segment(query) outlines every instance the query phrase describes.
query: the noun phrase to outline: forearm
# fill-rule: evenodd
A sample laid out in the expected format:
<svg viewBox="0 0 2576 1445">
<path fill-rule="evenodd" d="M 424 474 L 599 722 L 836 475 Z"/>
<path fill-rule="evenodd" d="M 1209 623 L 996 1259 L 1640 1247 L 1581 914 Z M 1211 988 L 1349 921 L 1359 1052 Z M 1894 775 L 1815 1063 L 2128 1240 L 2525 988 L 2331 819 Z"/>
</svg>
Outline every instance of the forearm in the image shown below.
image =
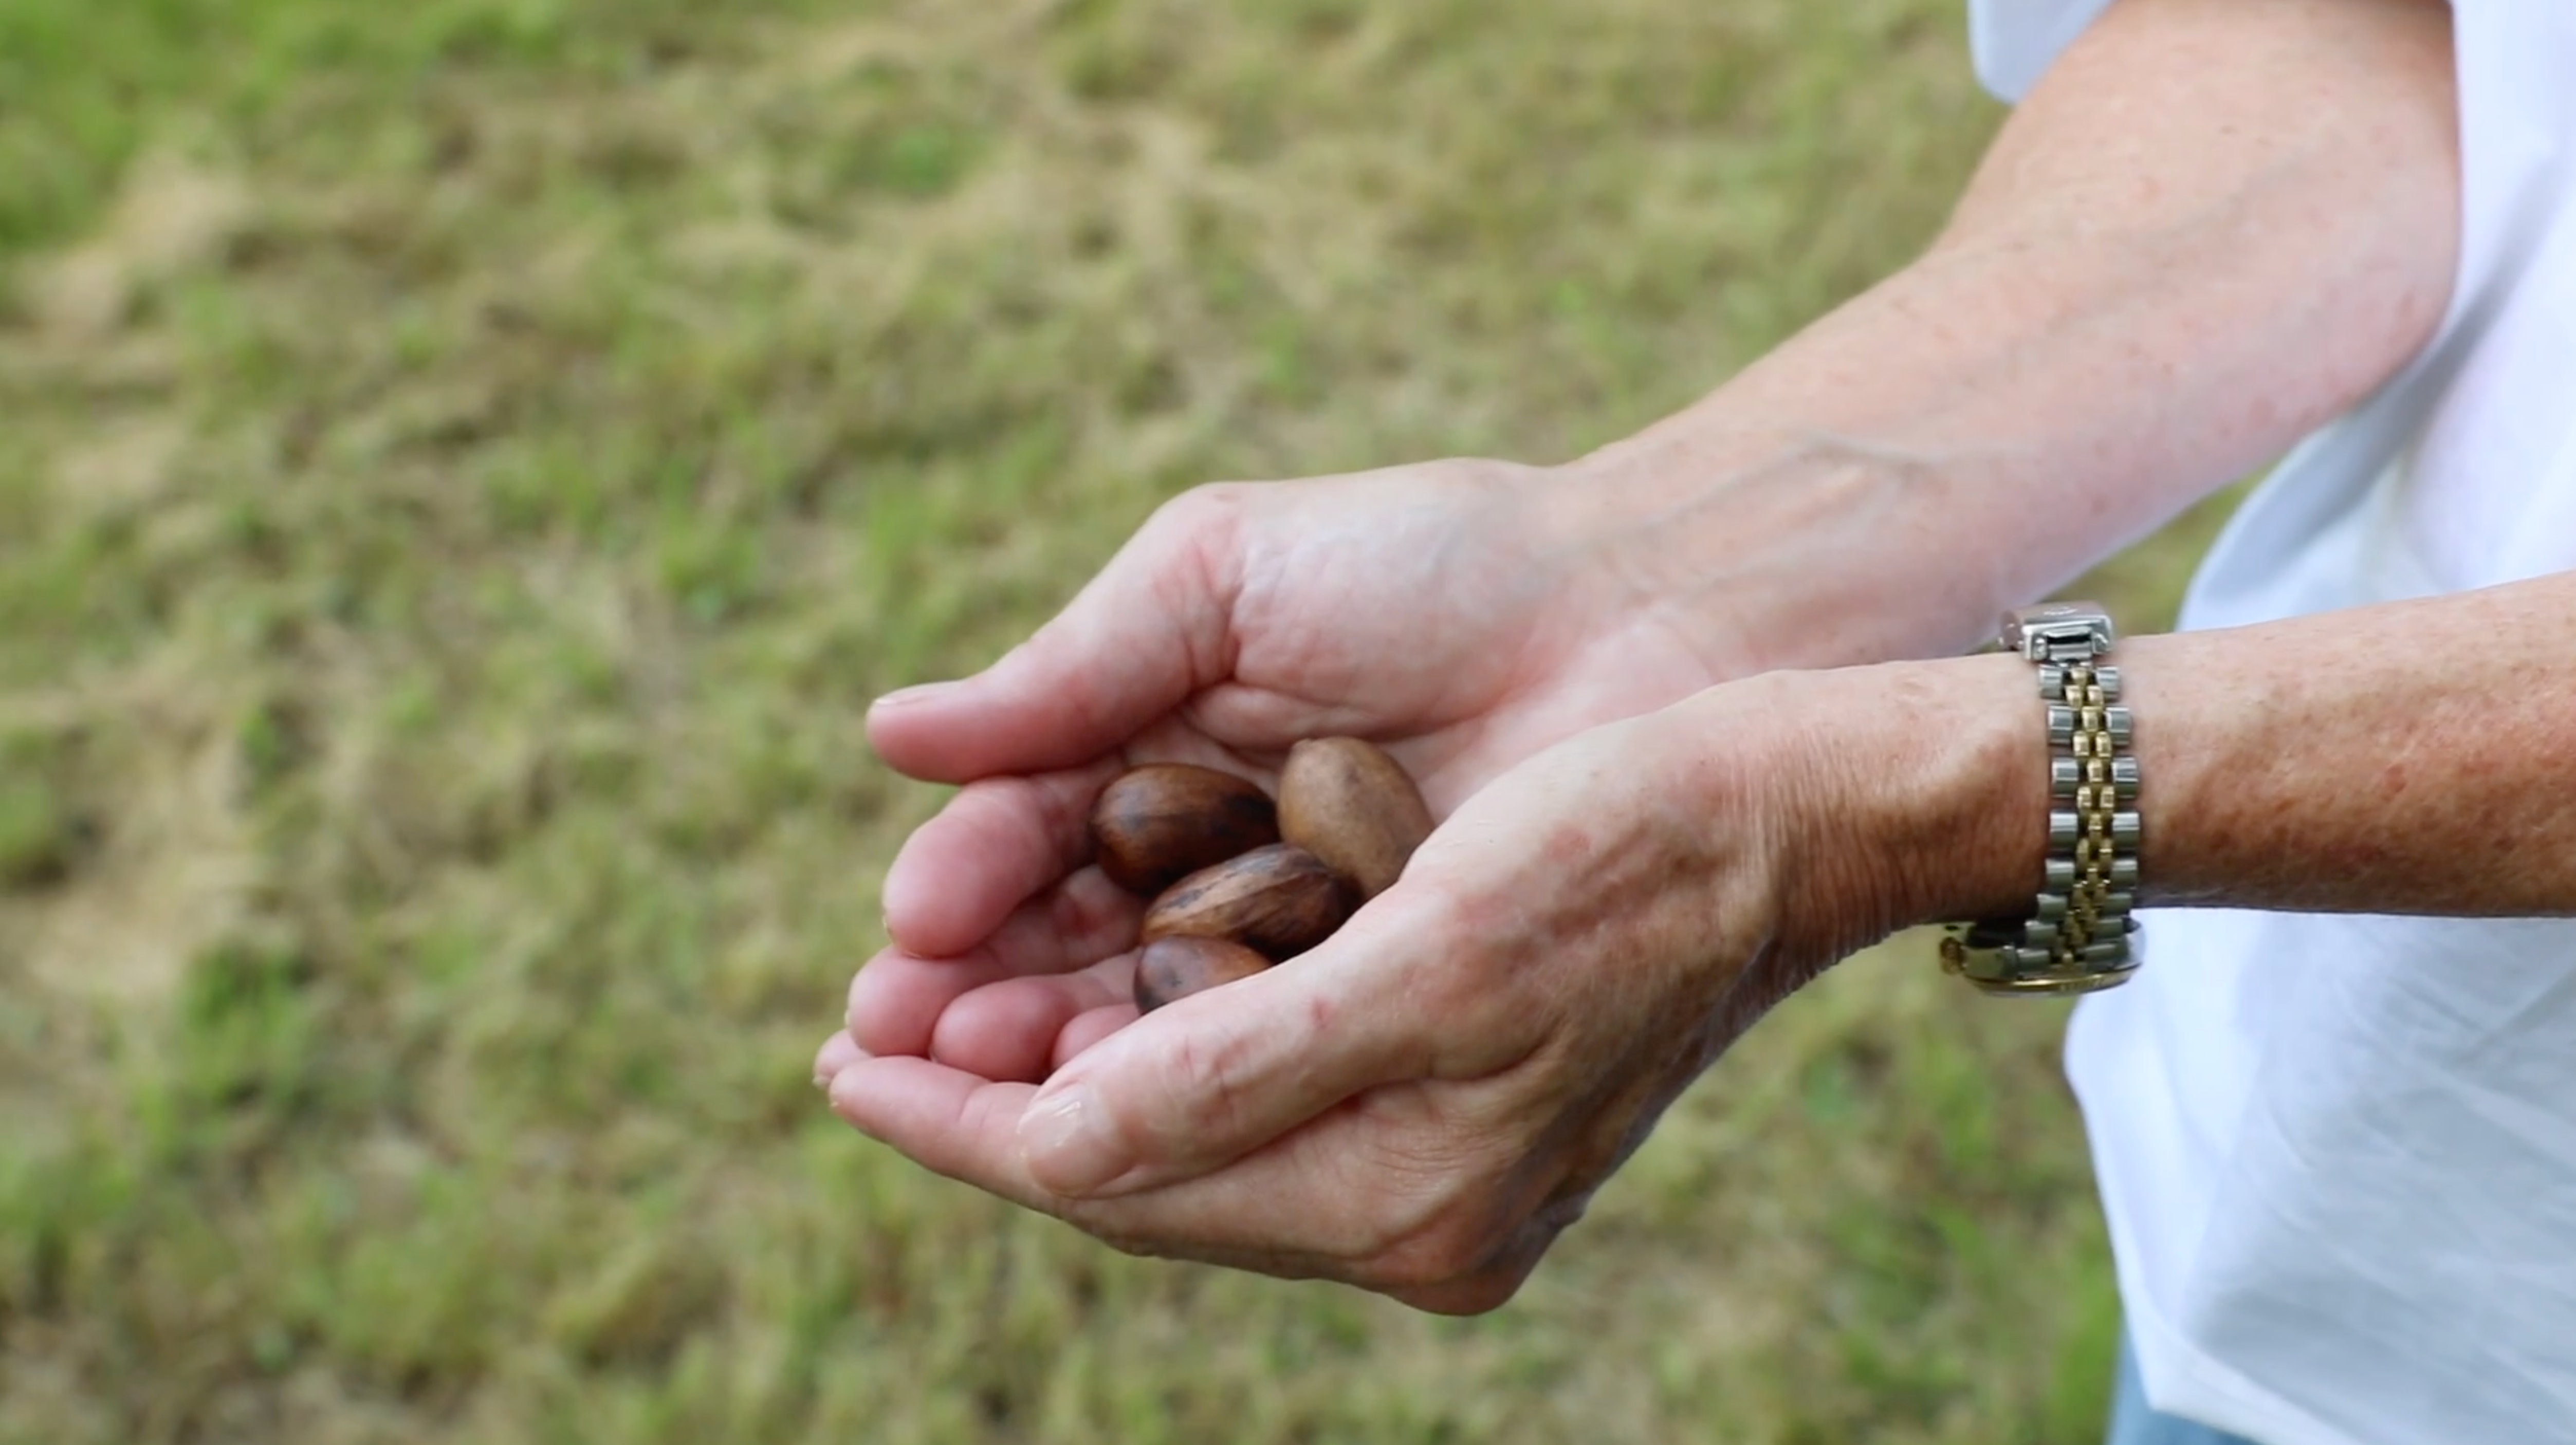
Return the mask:
<svg viewBox="0 0 2576 1445">
<path fill-rule="evenodd" d="M 2576 611 L 2576 573 L 2514 585 L 2228 630 L 2133 638 L 2117 646 L 2142 771 L 2142 903 L 2440 915 L 2576 915 Z M 1820 739 L 1797 750 L 1819 785 L 1798 836 L 1873 860 L 1848 876 L 1821 878 L 1804 912 L 1813 918 L 1885 908 L 1875 927 L 2023 912 L 2037 888 L 2049 802 L 2039 710 L 2029 663 L 2005 654 L 1783 677 L 1777 685 Z"/>
<path fill-rule="evenodd" d="M 1599 554 L 1683 628 L 1761 666 L 1817 666 L 1953 651 L 1983 635 L 1999 609 L 2035 598 L 2355 403 L 2422 348 L 2448 300 L 2456 246 L 2456 148 L 2446 7 L 2435 0 L 2124 0 L 2066 56 L 2005 127 L 1944 236 L 1915 264 L 1828 316 L 1690 410 L 1566 468 L 1564 537 Z"/>
</svg>

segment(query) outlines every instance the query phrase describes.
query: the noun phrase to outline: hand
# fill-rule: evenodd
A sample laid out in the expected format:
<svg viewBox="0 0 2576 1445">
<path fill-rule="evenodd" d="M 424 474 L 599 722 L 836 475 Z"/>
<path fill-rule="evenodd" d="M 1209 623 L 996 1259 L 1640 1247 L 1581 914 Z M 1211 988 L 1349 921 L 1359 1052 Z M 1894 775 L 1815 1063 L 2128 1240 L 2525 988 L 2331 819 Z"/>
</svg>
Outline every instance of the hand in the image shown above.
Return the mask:
<svg viewBox="0 0 2576 1445">
<path fill-rule="evenodd" d="M 981 675 L 884 698 L 869 718 L 871 740 L 889 763 L 912 776 L 968 785 L 906 843 L 884 886 L 891 947 L 863 968 L 850 993 L 852 1041 L 869 1054 L 926 1056 L 990 1079 L 1031 1080 L 1134 1017 L 1124 978 L 1140 906 L 1089 866 L 1085 814 L 1101 786 L 1122 769 L 1144 761 L 1193 760 L 1266 779 L 1288 746 L 1307 736 L 1354 733 L 1387 745 L 1442 814 L 1504 769 L 1588 725 L 1662 707 L 1734 669 L 1731 640 L 1678 626 L 1601 551 L 1566 543 L 1565 493 L 1546 472 L 1498 463 L 1444 462 L 1313 481 L 1200 488 L 1163 508 L 1060 617 Z"/>
<path fill-rule="evenodd" d="M 1402 879 L 1320 947 L 1285 966 L 1167 1006 L 1076 1057 L 1040 1089 L 916 1058 L 868 1057 L 843 1037 L 818 1060 L 838 1112 L 922 1163 L 1142 1253 L 1194 1257 L 1286 1276 L 1340 1278 L 1443 1313 L 1483 1311 L 1503 1303 L 1670 1101 L 1753 1020 L 1843 952 L 1891 926 L 1904 894 L 1859 844 L 1884 824 L 1882 763 L 1909 764 L 1903 737 L 1883 749 L 1846 745 L 1898 696 L 1844 674 L 1780 674 L 1717 689 L 1648 717 L 1593 729 L 1521 766 L 1469 800 L 1425 844 Z M 1903 727 L 1919 735 L 1924 713 L 1909 707 Z"/>
</svg>

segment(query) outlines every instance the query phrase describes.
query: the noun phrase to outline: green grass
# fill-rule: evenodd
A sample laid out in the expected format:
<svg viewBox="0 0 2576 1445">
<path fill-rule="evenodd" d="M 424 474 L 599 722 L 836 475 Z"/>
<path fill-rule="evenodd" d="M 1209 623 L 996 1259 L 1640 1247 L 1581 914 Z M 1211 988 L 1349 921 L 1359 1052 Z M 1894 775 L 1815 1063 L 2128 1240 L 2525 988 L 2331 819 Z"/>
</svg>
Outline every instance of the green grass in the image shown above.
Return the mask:
<svg viewBox="0 0 2576 1445">
<path fill-rule="evenodd" d="M 1963 999 L 1912 958 L 1863 958 L 1787 1008 L 1691 1095 L 1509 1311 L 1469 1322 L 1427 1319 L 1352 1293 L 1131 1261 L 916 1172 L 830 1120 L 805 1079 L 850 970 L 876 946 L 881 866 L 938 797 L 875 766 L 857 723 L 876 691 L 977 666 L 1046 615 L 1159 499 L 1199 479 L 1293 475 L 1447 453 L 1559 459 L 1669 411 L 1905 257 L 1936 225 L 1999 111 L 1974 92 L 1947 0 L 1540 3 L 1110 0 L 1014 5 L 435 0 L 390 8 L 298 0 L 13 0 L 0 19 L 0 1181 L 0 1442 L 548 1440 L 2084 1442 L 2097 1426 L 2115 1317 L 2078 1131 L 2053 1067 L 2056 1014 Z M 2109 575 L 2133 610 L 2164 609 L 2213 509 Z"/>
</svg>

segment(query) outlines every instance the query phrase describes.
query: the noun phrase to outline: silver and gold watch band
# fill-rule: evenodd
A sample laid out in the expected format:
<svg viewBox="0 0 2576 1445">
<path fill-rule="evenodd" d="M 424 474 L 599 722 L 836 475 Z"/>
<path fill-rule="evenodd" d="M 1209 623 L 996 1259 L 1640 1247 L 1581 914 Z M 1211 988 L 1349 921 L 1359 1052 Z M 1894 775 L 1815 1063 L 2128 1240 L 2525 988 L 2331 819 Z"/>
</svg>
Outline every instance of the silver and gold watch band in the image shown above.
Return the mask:
<svg viewBox="0 0 2576 1445">
<path fill-rule="evenodd" d="M 2141 939 L 2134 913 L 2141 825 L 2136 805 L 2140 769 L 2131 748 L 2132 715 L 2120 702 L 2120 673 L 2102 661 L 2115 641 L 2111 620 L 2099 604 L 2069 600 L 2006 614 L 2000 644 L 2036 664 L 2048 743 L 2052 801 L 2048 821 L 2048 853 L 2036 902 L 2028 916 L 1949 925 L 1940 946 L 1944 968 L 1993 994 L 2050 996 L 2089 992 L 2125 982 L 2141 966 Z"/>
</svg>

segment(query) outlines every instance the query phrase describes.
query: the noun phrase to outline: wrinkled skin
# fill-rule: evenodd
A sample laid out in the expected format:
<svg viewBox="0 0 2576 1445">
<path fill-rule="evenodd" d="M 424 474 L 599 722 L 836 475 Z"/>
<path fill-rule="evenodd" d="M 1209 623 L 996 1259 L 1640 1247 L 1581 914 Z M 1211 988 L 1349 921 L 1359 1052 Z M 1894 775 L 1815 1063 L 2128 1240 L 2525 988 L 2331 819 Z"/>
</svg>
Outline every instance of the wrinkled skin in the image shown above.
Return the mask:
<svg viewBox="0 0 2576 1445">
<path fill-rule="evenodd" d="M 1662 707 L 1735 669 L 1728 650 L 1626 586 L 1617 559 L 1558 538 L 1545 515 L 1549 474 L 1502 463 L 1452 461 L 1304 482 L 1204 487 L 1163 508 L 1059 618 L 981 675 L 894 695 L 871 712 L 870 737 L 889 764 L 916 777 L 968 785 L 902 848 L 883 890 L 892 946 L 862 969 L 850 997 L 853 1042 L 872 1055 L 924 1055 L 985 1078 L 1031 1081 L 1120 1024 L 1138 905 L 1091 866 L 1081 820 L 1101 787 L 1123 769 L 1149 761 L 1201 762 L 1272 782 L 1287 748 L 1305 737 L 1351 733 L 1382 743 L 1417 780 L 1439 814 L 1539 750 L 1588 726 Z"/>
<path fill-rule="evenodd" d="M 1754 1019 L 1823 966 L 1831 951 L 1782 945 L 1805 841 L 1784 832 L 1794 777 L 1753 778 L 1733 760 L 1776 752 L 1709 749 L 1706 737 L 1767 726 L 1740 698 L 1711 699 L 1590 731 L 1506 774 L 1447 819 L 1400 881 L 1328 942 L 1294 963 L 1171 1005 L 1087 1048 L 1041 1089 L 914 1057 L 867 1057 L 845 1034 L 817 1062 L 844 1117 L 934 1169 L 1066 1220 L 1133 1252 L 1200 1258 L 1282 1276 L 1344 1279 L 1432 1311 L 1469 1314 L 1502 1305 L 1675 1096 Z M 1100 1136 L 1068 1144 L 1061 1121 L 1067 1102 Z"/>
<path fill-rule="evenodd" d="M 908 774 L 968 784 L 906 844 L 885 886 L 891 946 L 853 982 L 847 1032 L 826 1043 L 816 1069 L 845 1118 L 931 1168 L 1071 1221 L 1120 1247 L 1369 1285 L 1434 1311 L 1476 1311 L 1502 1303 L 1674 1096 L 1751 1020 L 1823 962 L 1776 946 L 1787 841 L 1768 825 L 1782 777 L 1748 778 L 1702 732 L 1772 728 L 1738 699 L 1662 709 L 1735 670 L 1723 645 L 1692 644 L 1616 564 L 1547 530 L 1543 473 L 1489 463 L 1443 463 L 1320 481 L 1201 489 L 1162 511 L 1061 617 L 982 675 L 882 702 L 869 723 L 882 755 Z M 1106 780 L 1145 760 L 1199 761 L 1265 778 L 1299 738 L 1348 733 L 1377 739 L 1420 780 L 1442 824 L 1398 884 L 1298 963 L 1138 1018 L 1128 998 L 1139 905 L 1087 865 L 1083 818 Z"/>
<path fill-rule="evenodd" d="M 2447 308 L 2457 262 L 2458 116 L 2448 6 L 2128 0 L 2068 45 L 2013 114 L 1941 236 L 1917 261 L 1813 324 L 1690 409 L 1552 475 L 1472 462 L 1192 495 L 1156 519 L 1061 620 L 978 679 L 880 705 L 871 738 L 897 769 L 971 785 L 906 847 L 885 887 L 892 950 L 858 977 L 849 1024 L 816 1061 L 844 1118 L 920 1161 L 1136 1249 L 1356 1281 L 1434 1310 L 1483 1310 L 1508 1297 L 1550 1238 L 1701 1063 L 1822 962 L 1898 923 L 1975 916 L 2027 900 L 2047 779 L 2028 765 L 2029 678 L 2011 657 L 1857 667 L 1960 650 L 1991 622 L 2367 396 L 2421 349 Z M 1310 956 L 1135 1020 L 1122 998 L 1137 907 L 1083 864 L 1082 807 L 1125 761 L 1173 757 L 1265 771 L 1298 736 L 1352 732 L 1389 745 L 1445 820 L 1402 878 Z"/>
</svg>

